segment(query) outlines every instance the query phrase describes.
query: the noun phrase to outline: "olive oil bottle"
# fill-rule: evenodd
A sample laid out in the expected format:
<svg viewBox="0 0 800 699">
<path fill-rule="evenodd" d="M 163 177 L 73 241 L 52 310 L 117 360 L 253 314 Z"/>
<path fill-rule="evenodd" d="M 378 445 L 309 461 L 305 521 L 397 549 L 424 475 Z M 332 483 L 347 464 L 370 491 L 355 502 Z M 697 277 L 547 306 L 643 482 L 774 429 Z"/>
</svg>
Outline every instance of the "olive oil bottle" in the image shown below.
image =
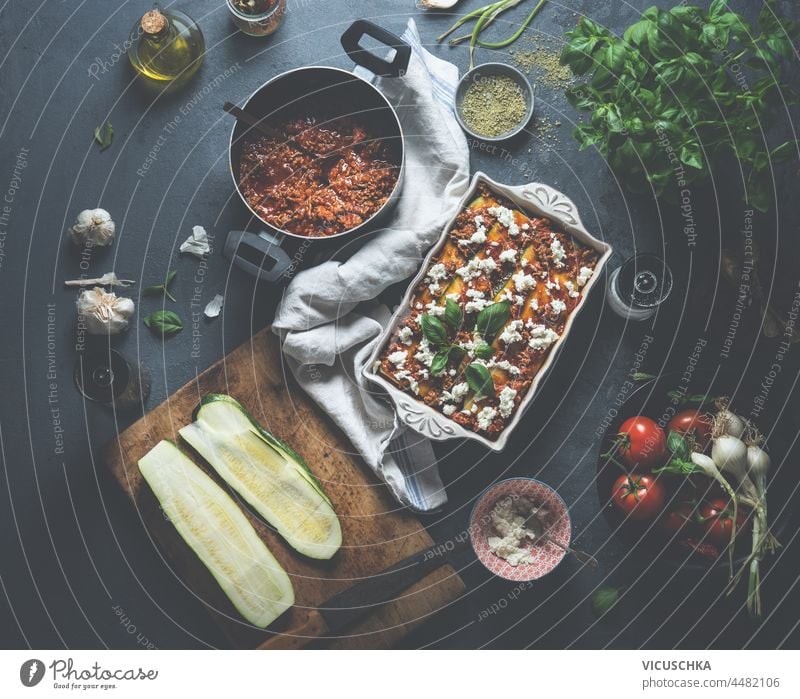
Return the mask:
<svg viewBox="0 0 800 699">
<path fill-rule="evenodd" d="M 156 5 L 154 9 L 144 14 L 131 31 L 128 43 L 128 55 L 133 68 L 153 84 L 167 86 L 183 84 L 196 72 L 202 63 L 205 47 L 203 35 L 197 23 L 184 13 L 173 9 L 163 10 Z"/>
</svg>

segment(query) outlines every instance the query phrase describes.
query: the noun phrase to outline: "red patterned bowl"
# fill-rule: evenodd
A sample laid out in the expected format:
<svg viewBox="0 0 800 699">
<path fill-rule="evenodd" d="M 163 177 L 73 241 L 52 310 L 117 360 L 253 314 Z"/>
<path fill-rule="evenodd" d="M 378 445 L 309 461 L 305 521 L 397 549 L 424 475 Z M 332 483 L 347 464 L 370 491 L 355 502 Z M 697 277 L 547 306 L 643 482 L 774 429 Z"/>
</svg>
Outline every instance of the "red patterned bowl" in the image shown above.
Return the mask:
<svg viewBox="0 0 800 699">
<path fill-rule="evenodd" d="M 478 498 L 471 514 L 469 530 L 472 546 L 479 560 L 492 573 L 507 580 L 518 581 L 529 581 L 541 578 L 556 568 L 565 555 L 565 551 L 549 541 L 533 544 L 530 549 L 534 558 L 533 563 L 514 566 L 490 551 L 487 540 L 490 533 L 491 513 L 496 504 L 504 498 L 524 496 L 536 503 L 546 505 L 553 513 L 552 525 L 549 531 L 551 537 L 566 546 L 570 545 L 571 535 L 571 523 L 567 506 L 556 491 L 538 480 L 527 478 L 514 478 L 501 481 L 487 488 Z"/>
</svg>

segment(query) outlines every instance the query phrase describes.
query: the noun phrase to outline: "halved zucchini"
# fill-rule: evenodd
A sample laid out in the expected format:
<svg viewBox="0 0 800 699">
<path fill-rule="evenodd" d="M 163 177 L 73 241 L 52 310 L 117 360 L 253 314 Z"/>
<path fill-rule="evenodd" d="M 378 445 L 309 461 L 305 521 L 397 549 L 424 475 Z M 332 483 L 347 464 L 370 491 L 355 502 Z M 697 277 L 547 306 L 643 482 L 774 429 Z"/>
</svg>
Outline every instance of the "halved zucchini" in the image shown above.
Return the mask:
<svg viewBox="0 0 800 699">
<path fill-rule="evenodd" d="M 162 440 L 138 462 L 140 471 L 159 501 L 163 510 L 186 543 L 191 547 L 211 573 L 236 608 L 246 620 L 259 627 L 265 628 L 294 604 L 294 591 L 288 575 L 273 556 L 246 517 L 229 495 L 170 441 Z"/>
<path fill-rule="evenodd" d="M 209 394 L 203 398 L 194 415 L 195 422 L 181 429 L 180 434 L 215 470 L 235 490 L 299 552 L 315 559 L 330 559 L 342 543 L 341 526 L 329 499 L 301 457 L 283 442 L 264 430 L 236 400 L 227 395 Z"/>
</svg>

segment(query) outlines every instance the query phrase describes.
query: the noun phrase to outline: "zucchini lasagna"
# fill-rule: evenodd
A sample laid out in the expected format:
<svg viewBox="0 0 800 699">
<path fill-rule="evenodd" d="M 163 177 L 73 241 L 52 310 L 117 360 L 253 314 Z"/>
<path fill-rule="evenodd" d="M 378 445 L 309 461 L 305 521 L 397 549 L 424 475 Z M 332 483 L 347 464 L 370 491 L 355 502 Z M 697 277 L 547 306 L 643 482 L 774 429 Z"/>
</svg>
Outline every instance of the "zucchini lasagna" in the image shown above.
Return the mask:
<svg viewBox="0 0 800 699">
<path fill-rule="evenodd" d="M 457 217 L 441 250 L 431 259 L 429 267 L 410 297 L 410 307 L 381 353 L 376 370 L 400 388 L 465 427 L 495 440 L 512 418 L 580 300 L 584 287 L 594 272 L 599 255 L 556 227 L 550 219 L 529 217 L 504 198 L 499 197 L 484 185 L 478 191 L 478 195 Z"/>
</svg>

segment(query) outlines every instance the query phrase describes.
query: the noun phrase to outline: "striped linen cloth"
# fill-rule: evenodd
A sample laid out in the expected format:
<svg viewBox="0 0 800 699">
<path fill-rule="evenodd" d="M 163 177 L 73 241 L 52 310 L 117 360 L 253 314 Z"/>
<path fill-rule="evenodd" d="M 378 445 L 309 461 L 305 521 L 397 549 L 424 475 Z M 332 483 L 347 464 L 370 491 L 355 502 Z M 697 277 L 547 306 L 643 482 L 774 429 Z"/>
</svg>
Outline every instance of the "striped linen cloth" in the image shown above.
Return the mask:
<svg viewBox="0 0 800 699">
<path fill-rule="evenodd" d="M 406 152 L 403 189 L 389 221 L 345 262 L 328 261 L 299 273 L 288 286 L 276 313 L 273 329 L 280 337 L 287 362 L 301 386 L 331 417 L 344 432 L 372 470 L 387 484 L 400 504 L 419 512 L 432 512 L 448 501 L 430 442 L 400 423 L 389 400 L 373 385 L 367 384 L 361 372 L 377 338 L 390 319 L 390 310 L 372 301 L 386 288 L 415 274 L 428 248 L 435 242 L 469 185 L 469 153 L 467 142 L 453 115 L 453 100 L 458 79 L 457 67 L 432 55 L 422 47 L 416 26 L 411 19 L 402 38 L 413 48 L 408 70 L 402 78 L 378 78 L 360 68 L 355 73 L 373 82 L 396 108 L 404 131 Z"/>
</svg>

